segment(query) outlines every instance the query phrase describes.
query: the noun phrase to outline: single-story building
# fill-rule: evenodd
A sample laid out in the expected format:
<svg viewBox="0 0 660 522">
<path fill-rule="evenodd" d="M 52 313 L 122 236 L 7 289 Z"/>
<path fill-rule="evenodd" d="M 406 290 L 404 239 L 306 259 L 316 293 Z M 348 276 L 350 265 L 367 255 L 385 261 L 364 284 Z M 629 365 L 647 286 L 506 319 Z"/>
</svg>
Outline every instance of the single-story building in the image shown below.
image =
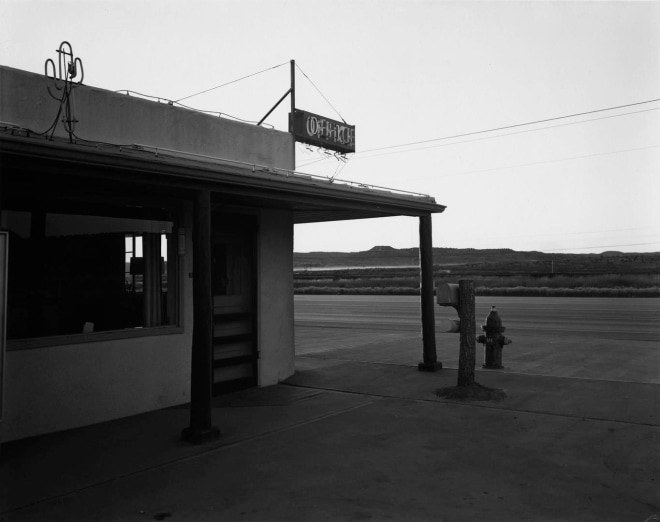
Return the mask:
<svg viewBox="0 0 660 522">
<path fill-rule="evenodd" d="M 2 332 L 1 442 L 82 426 L 191 402 L 191 424 L 185 435 L 195 442 L 214 435 L 209 415 L 211 395 L 243 387 L 273 385 L 294 374 L 293 232 L 294 224 L 402 215 L 419 217 L 422 278 L 423 367 L 434 368 L 433 312 L 430 215 L 445 210 L 430 197 L 336 182 L 295 172 L 295 142 L 292 134 L 88 86 L 46 81 L 46 76 L 0 66 L 0 278 L 5 301 L 0 309 Z"/>
</svg>

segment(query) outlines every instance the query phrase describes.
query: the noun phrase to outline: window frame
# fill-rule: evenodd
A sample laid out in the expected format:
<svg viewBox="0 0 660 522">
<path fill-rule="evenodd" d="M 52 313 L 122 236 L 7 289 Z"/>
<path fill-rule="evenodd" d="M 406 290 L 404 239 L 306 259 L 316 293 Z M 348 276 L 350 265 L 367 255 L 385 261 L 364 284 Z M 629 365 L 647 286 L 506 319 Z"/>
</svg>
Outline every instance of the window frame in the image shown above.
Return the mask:
<svg viewBox="0 0 660 522">
<path fill-rule="evenodd" d="M 144 198 L 123 198 L 123 203 L 139 201 L 142 206 L 148 209 L 165 209 L 171 213 L 172 228 L 171 237 L 168 241 L 173 246 L 169 249 L 174 255 L 168 258 L 168 264 L 173 263 L 172 272 L 175 277 L 174 290 L 176 294 L 171 302 L 175 304 L 173 314 L 173 324 L 153 326 L 147 326 L 100 331 L 75 333 L 49 336 L 6 339 L 6 351 L 9 352 L 60 346 L 84 344 L 158 336 L 184 334 L 184 283 L 185 253 L 182 249 L 185 245 L 180 245 L 181 237 L 185 232 L 185 200 L 164 196 L 150 195 Z M 114 207 L 121 212 L 121 206 L 116 203 L 118 194 L 109 193 L 97 199 L 104 208 L 101 212 L 89 214 L 113 217 L 113 215 L 102 211 Z M 55 201 L 52 210 L 46 208 L 46 212 L 78 214 L 73 208 L 68 213 L 62 201 Z M 33 208 L 8 208 L 5 206 L 2 211 L 18 210 L 32 212 Z M 45 209 L 43 203 L 39 202 L 34 208 Z M 149 219 L 132 216 L 133 219 Z M 8 282 L 12 274 L 8 273 Z"/>
</svg>

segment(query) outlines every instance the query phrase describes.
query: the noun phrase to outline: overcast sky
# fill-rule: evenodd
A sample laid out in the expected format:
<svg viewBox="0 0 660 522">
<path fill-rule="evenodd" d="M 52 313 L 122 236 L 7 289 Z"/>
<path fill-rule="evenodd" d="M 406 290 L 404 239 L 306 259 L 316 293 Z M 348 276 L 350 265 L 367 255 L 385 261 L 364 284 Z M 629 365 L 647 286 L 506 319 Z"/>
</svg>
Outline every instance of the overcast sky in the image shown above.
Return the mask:
<svg viewBox="0 0 660 522">
<path fill-rule="evenodd" d="M 235 1 L 99 0 L 0 0 L 0 64 L 41 73 L 47 58 L 56 58 L 55 49 L 66 39 L 84 65 L 86 84 L 111 90 L 130 90 L 181 102 L 190 106 L 253 121 L 260 120 L 290 86 L 290 60 L 296 60 L 296 107 L 356 125 L 357 152 L 345 163 L 297 145 L 298 171 L 431 195 L 448 210 L 433 217 L 434 246 L 531 250 L 586 253 L 613 250 L 636 252 L 660 251 L 660 100 L 660 57 L 660 2 L 458 2 L 399 0 L 386 1 L 240 0 Z M 378 245 L 418 247 L 418 219 L 405 217 L 295 226 L 295 251 L 359 251 Z M 265 122 L 286 131 L 288 100 Z M 196 96 L 191 95 L 261 71 L 265 72 Z"/>
</svg>

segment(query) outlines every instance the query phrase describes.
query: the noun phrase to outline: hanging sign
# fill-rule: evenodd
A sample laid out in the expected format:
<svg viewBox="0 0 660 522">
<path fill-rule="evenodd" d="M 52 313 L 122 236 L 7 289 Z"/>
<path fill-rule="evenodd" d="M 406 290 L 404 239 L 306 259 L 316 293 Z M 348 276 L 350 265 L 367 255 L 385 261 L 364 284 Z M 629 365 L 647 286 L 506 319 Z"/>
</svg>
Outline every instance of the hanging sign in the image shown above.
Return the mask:
<svg viewBox="0 0 660 522">
<path fill-rule="evenodd" d="M 294 109 L 292 132 L 296 141 L 310 144 L 343 153 L 351 153 L 355 152 L 355 127 L 344 123 L 298 109 Z"/>
</svg>

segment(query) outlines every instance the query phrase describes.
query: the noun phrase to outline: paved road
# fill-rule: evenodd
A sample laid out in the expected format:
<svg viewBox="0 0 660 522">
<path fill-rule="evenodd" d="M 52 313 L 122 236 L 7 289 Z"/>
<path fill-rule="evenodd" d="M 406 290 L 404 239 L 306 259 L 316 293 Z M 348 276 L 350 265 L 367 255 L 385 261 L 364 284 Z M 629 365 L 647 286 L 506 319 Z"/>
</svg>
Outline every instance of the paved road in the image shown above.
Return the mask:
<svg viewBox="0 0 660 522">
<path fill-rule="evenodd" d="M 477 329 L 484 322 L 492 304 L 496 306 L 507 329 L 505 334 L 515 342 L 505 349 L 504 362 L 508 371 L 643 382 L 660 382 L 660 299 L 608 298 L 478 297 L 476 304 Z M 296 350 L 298 355 L 332 357 L 404 364 L 419 362 L 421 351 L 419 344 L 420 321 L 419 298 L 412 296 L 295 296 Z M 456 367 L 458 354 L 458 335 L 437 332 L 438 358 L 447 366 Z M 456 312 L 451 308 L 436 306 L 436 318 L 457 318 Z"/>
<path fill-rule="evenodd" d="M 653 341 L 660 339 L 660 299 L 611 298 L 476 297 L 476 314 L 478 326 L 484 322 L 491 305 L 495 305 L 508 329 L 539 335 L 593 336 L 598 338 L 611 339 Z M 418 330 L 420 321 L 419 298 L 412 296 L 310 296 L 296 296 L 295 320 L 297 325 L 367 329 L 376 328 L 387 330 Z M 436 307 L 436 318 L 457 318 L 457 313 L 450 307 Z"/>
</svg>

